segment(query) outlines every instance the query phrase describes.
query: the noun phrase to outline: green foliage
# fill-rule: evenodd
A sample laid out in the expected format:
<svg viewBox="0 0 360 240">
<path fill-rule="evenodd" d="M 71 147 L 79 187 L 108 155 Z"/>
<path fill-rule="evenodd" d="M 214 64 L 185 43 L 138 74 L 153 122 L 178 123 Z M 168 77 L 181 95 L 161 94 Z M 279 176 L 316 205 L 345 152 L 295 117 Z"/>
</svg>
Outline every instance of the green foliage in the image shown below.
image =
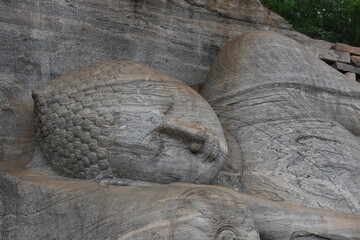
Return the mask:
<svg viewBox="0 0 360 240">
<path fill-rule="evenodd" d="M 326 40 L 332 42 L 341 42 L 356 46 L 360 46 L 360 0 L 261 0 L 264 6 L 282 16 L 293 25 L 294 29 L 307 35 L 313 38 Z"/>
</svg>

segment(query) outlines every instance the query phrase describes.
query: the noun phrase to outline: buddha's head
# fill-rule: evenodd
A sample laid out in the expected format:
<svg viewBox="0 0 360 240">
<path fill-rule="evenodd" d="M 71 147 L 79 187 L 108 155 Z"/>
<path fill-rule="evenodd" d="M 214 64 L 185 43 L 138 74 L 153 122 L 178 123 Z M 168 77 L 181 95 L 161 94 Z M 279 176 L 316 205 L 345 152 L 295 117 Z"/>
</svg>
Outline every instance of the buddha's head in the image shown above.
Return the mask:
<svg viewBox="0 0 360 240">
<path fill-rule="evenodd" d="M 55 170 L 65 176 L 87 179 L 117 176 L 137 180 L 166 183 L 179 181 L 197 183 L 209 183 L 217 175 L 226 160 L 227 150 L 221 126 L 214 111 L 200 95 L 180 81 L 143 65 L 124 62 L 109 62 L 89 66 L 60 77 L 42 88 L 34 91 L 36 128 L 37 136 L 43 155 Z"/>
</svg>

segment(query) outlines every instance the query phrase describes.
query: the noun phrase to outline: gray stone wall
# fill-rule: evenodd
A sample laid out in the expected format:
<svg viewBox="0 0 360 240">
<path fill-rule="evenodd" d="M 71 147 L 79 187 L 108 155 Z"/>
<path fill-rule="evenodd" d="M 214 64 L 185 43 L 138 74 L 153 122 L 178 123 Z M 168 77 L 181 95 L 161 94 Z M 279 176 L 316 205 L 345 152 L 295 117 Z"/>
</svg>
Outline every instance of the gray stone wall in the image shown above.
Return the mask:
<svg viewBox="0 0 360 240">
<path fill-rule="evenodd" d="M 181 1 L 177 0 L 137 1 L 130 0 L 122 1 L 88 1 L 80 0 L 72 1 L 60 0 L 52 1 L 38 0 L 32 1 L 3 1 L 0 7 L 0 36 L 2 57 L 0 61 L 1 70 L 0 74 L 6 77 L 7 81 L 15 82 L 30 90 L 36 89 L 53 79 L 72 70 L 94 63 L 112 60 L 124 60 L 144 63 L 156 69 L 172 75 L 189 84 L 193 84 L 201 82 L 206 78 L 207 71 L 220 47 L 230 39 L 240 34 L 254 29 L 279 31 L 286 34 L 305 39 L 301 34 L 291 31 L 291 26 L 283 19 L 264 8 L 258 0 L 241 1 L 236 5 L 230 6 L 221 1 L 215 4 L 210 1 Z"/>
</svg>

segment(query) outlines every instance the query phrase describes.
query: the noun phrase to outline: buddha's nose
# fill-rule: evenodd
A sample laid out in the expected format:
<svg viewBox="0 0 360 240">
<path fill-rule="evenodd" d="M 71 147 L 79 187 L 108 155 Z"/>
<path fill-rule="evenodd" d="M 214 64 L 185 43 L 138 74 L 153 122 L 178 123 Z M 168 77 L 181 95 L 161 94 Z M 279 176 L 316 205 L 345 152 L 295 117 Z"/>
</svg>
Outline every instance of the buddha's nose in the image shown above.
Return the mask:
<svg viewBox="0 0 360 240">
<path fill-rule="evenodd" d="M 179 139 L 180 140 L 189 146 L 191 152 L 195 154 L 202 153 L 206 155 L 204 161 L 212 162 L 221 152 L 220 146 L 220 142 L 219 138 L 208 131 L 202 126 L 195 124 L 176 119 L 170 118 L 166 118 L 161 125 L 158 130 L 162 133 L 166 134 L 173 138 Z"/>
</svg>

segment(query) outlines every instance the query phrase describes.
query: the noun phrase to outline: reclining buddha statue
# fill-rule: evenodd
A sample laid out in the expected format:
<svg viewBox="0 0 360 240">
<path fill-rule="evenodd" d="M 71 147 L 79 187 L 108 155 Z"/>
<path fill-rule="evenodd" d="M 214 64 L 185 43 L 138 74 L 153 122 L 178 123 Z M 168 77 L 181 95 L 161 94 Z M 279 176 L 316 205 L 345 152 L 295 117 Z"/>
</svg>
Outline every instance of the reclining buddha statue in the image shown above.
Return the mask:
<svg viewBox="0 0 360 240">
<path fill-rule="evenodd" d="M 45 158 L 55 170 L 65 176 L 86 179 L 100 179 L 114 177 L 161 183 L 184 182 L 209 184 L 218 173 L 224 164 L 227 154 L 227 148 L 220 124 L 215 114 L 207 102 L 194 91 L 178 80 L 143 65 L 120 61 L 91 65 L 63 76 L 34 92 L 36 125 L 38 139 Z"/>
<path fill-rule="evenodd" d="M 258 31 L 245 34 L 229 42 L 219 54 L 201 91 L 204 98 L 179 80 L 141 64 L 118 61 L 91 65 L 62 76 L 33 92 L 37 149 L 32 162 L 25 172 L 15 174 L 18 178 L 30 182 L 34 192 L 46 193 L 46 207 L 34 203 L 29 197 L 29 191 L 22 192 L 20 183 L 14 187 L 18 192 L 13 196 L 27 196 L 28 203 L 21 198 L 19 222 L 8 235 L 14 239 L 27 231 L 29 238 L 92 239 L 272 239 L 360 239 L 359 181 L 358 112 L 357 101 L 360 91 L 360 87 L 315 57 L 297 42 L 277 33 Z M 3 183 L 11 177 L 0 175 Z M 67 207 L 72 211 L 63 213 Z M 44 223 L 49 227 L 43 230 Z"/>
</svg>

